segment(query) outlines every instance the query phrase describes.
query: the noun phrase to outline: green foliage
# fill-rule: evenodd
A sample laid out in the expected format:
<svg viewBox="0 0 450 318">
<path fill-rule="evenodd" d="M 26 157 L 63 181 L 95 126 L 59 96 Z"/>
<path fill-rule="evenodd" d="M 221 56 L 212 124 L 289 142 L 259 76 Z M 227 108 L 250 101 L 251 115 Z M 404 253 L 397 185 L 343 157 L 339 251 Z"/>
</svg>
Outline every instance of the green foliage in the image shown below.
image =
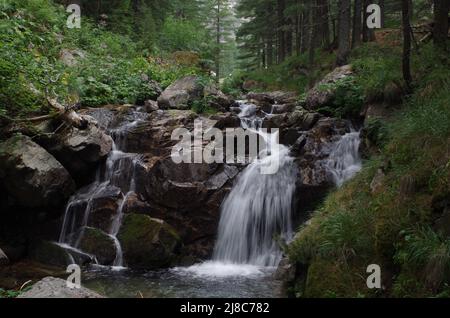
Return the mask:
<svg viewBox="0 0 450 318">
<path fill-rule="evenodd" d="M 351 62 L 358 76 L 357 77 L 358 84 L 362 87 L 367 100 L 382 100 L 384 90 L 387 84 L 393 82 L 401 82 L 402 80 L 400 52 L 397 47 L 384 47 L 380 46 L 375 43 L 366 43 L 352 52 L 352 57 Z"/>
<path fill-rule="evenodd" d="M 325 75 L 332 66 L 336 56 L 327 52 L 317 50 L 316 55 L 316 63 L 322 65 L 320 69 L 308 66 L 308 55 L 304 54 L 289 57 L 282 63 L 278 65 L 274 65 L 266 69 L 256 69 L 245 72 L 241 71 L 234 73 L 226 82 L 226 90 L 237 90 L 242 89 L 242 83 L 245 81 L 254 81 L 257 85 L 256 90 L 287 90 L 294 91 L 300 94 L 306 93 L 311 83 Z"/>
<path fill-rule="evenodd" d="M 160 39 L 160 48 L 169 52 L 174 51 L 194 51 L 201 52 L 205 47 L 207 36 L 206 30 L 194 21 L 179 19 L 172 17 L 168 17 L 165 22 L 162 29 Z"/>
<path fill-rule="evenodd" d="M 211 106 L 211 103 L 214 102 L 214 96 L 207 93 L 212 89 L 214 89 L 215 83 L 213 83 L 212 79 L 208 77 L 204 76 L 197 76 L 197 84 L 203 93 L 201 97 L 191 102 L 190 106 L 193 111 L 199 114 L 205 113 L 208 114 L 212 114 L 216 112 Z"/>
<path fill-rule="evenodd" d="M 0 114 L 12 117 L 25 116 L 30 113 L 39 113 L 48 112 L 44 95 L 57 96 L 61 103 L 68 104 L 79 101 L 85 106 L 99 106 L 104 104 L 127 103 L 141 103 L 145 100 L 156 97 L 157 91 L 152 81 L 160 82 L 162 87 L 166 87 L 179 77 L 200 72 L 197 67 L 180 65 L 175 62 L 143 56 L 135 44 L 128 36 L 110 32 L 96 25 L 87 18 L 82 19 L 82 29 L 70 29 L 65 26 L 67 15 L 62 7 L 55 6 L 51 1 L 41 0 L 29 0 L 25 1 L 5 0 L 0 5 Z M 64 64 L 61 59 L 62 52 L 73 56 L 71 64 Z"/>
<path fill-rule="evenodd" d="M 27 287 L 22 290 L 6 290 L 2 288 L 0 288 L 0 299 L 3 298 L 15 298 L 19 296 L 21 294 L 29 290 L 32 287 Z"/>
<path fill-rule="evenodd" d="M 366 133 L 366 137 L 372 144 L 378 148 L 382 148 L 385 144 L 387 142 L 388 136 L 388 131 L 386 126 L 384 122 L 379 118 L 374 117 L 376 118 L 370 118 L 366 121 L 364 129 Z"/>
<path fill-rule="evenodd" d="M 318 111 L 326 115 L 341 118 L 357 118 L 359 115 L 364 103 L 364 95 L 362 87 L 357 82 L 354 77 L 349 76 L 339 80 L 334 83 L 321 85 L 318 90 L 331 90 L 335 91 L 335 97 L 332 105 L 320 108 Z"/>
<path fill-rule="evenodd" d="M 448 60 L 439 52 L 430 50 L 426 45 L 420 52 L 421 63 L 416 65 L 416 76 L 421 75 L 422 79 L 416 86 L 416 91 L 393 119 L 386 123 L 379 120 L 369 120 L 366 127 L 381 149 L 381 155 L 364 163 L 363 170 L 353 179 L 328 195 L 323 204 L 313 216 L 311 224 L 303 228 L 289 248 L 289 256 L 291 260 L 309 267 L 313 276 L 308 278 L 307 284 L 298 284 L 297 294 L 323 297 L 361 294 L 367 296 L 367 287 L 348 273 L 355 273 L 369 264 L 379 264 L 390 271 L 385 272 L 393 282 L 381 295 L 399 297 L 445 297 L 449 293 L 450 241 L 433 225 L 442 212 L 436 210 L 434 203 L 447 198 L 450 191 L 450 157 L 447 144 L 450 139 L 450 94 L 447 90 L 449 75 Z M 375 82 L 383 83 L 385 74 L 392 74 L 389 65 L 379 61 L 376 68 L 380 67 L 380 77 L 366 87 L 383 87 Z M 376 191 L 372 190 L 370 186 L 377 170 L 382 167 L 385 175 Z M 332 286 L 322 284 L 321 278 L 331 274 L 333 278 Z M 362 83 L 368 73 L 358 71 L 355 82 Z M 405 180 L 413 183 L 413 190 L 404 191 Z M 354 59 L 355 64 L 366 65 L 367 55 L 360 61 Z M 349 291 L 344 287 L 354 284 Z"/>
</svg>

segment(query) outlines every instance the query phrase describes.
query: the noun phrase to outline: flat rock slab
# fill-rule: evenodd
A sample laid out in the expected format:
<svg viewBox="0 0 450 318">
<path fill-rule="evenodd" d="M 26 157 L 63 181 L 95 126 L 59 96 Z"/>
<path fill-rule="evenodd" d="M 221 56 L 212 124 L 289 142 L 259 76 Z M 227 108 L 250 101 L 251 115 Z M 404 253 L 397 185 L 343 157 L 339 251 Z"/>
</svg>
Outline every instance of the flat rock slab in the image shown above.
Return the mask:
<svg viewBox="0 0 450 318">
<path fill-rule="evenodd" d="M 51 277 L 47 277 L 34 284 L 30 290 L 17 297 L 20 298 L 104 298 L 104 297 L 86 288 L 82 287 L 80 289 L 67 287 L 66 281 L 62 279 L 58 278 Z"/>
</svg>

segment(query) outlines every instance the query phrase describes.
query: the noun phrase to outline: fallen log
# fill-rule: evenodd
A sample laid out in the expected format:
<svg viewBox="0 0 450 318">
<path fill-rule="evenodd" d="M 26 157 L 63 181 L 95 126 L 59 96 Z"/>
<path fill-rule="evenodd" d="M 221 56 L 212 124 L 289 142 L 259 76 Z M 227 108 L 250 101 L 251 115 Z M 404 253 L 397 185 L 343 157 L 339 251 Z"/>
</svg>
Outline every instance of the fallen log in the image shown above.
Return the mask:
<svg viewBox="0 0 450 318">
<path fill-rule="evenodd" d="M 73 108 L 74 107 L 65 107 L 59 103 L 56 99 L 48 97 L 47 100 L 50 106 L 51 106 L 57 110 L 62 119 L 79 129 L 86 129 L 88 125 L 88 120 L 84 117 L 83 116 L 78 114 Z"/>
</svg>

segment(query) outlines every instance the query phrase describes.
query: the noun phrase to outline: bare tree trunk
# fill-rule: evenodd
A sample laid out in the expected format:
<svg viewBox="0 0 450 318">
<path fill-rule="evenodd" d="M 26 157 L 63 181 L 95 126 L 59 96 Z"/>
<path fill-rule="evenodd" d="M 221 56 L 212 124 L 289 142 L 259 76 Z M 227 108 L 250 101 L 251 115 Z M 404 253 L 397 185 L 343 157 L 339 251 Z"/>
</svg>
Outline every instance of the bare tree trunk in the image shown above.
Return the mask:
<svg viewBox="0 0 450 318">
<path fill-rule="evenodd" d="M 339 0 L 338 5 L 339 14 L 338 29 L 338 47 L 337 60 L 336 62 L 337 66 L 341 66 L 347 64 L 348 56 L 350 52 L 350 33 L 351 15 L 350 0 Z"/>
<path fill-rule="evenodd" d="M 381 28 L 384 28 L 385 26 L 385 0 L 379 0 L 379 4 L 381 12 Z"/>
<path fill-rule="evenodd" d="M 433 37 L 434 43 L 438 46 L 442 48 L 446 49 L 448 37 L 449 21 L 448 15 L 450 7 L 450 0 L 434 0 L 434 18 Z"/>
<path fill-rule="evenodd" d="M 355 48 L 359 46 L 361 42 L 362 30 L 362 0 L 355 0 L 354 3 L 353 23 L 352 42 L 352 48 Z"/>
<path fill-rule="evenodd" d="M 285 34 L 284 30 L 285 22 L 284 14 L 285 6 L 285 0 L 277 0 L 277 8 L 278 20 L 277 24 L 278 30 L 278 63 L 284 62 L 286 49 Z"/>
<path fill-rule="evenodd" d="M 367 12 L 367 8 L 371 3 L 372 0 L 363 0 L 363 42 L 375 41 L 375 35 L 374 30 L 367 27 L 367 19 L 369 15 Z"/>
<path fill-rule="evenodd" d="M 310 68 L 312 68 L 314 63 L 314 55 L 316 46 L 316 42 L 318 42 L 316 39 L 317 33 L 317 29 L 316 18 L 315 20 L 317 9 L 317 5 L 316 7 L 317 2 L 313 0 L 311 0 L 311 4 L 310 4 L 308 9 L 309 19 L 308 23 L 310 29 L 309 29 L 308 58 L 308 63 Z"/>
<path fill-rule="evenodd" d="M 220 0 L 217 0 L 217 4 L 216 13 L 217 17 L 216 22 L 217 23 L 216 28 L 216 46 L 217 44 L 216 51 L 216 59 L 215 63 L 216 73 L 216 82 L 219 83 L 220 77 L 220 63 L 221 47 L 220 49 L 221 41 L 221 30 L 220 25 L 221 21 L 220 17 L 221 11 L 221 6 Z"/>
<path fill-rule="evenodd" d="M 267 41 L 267 66 L 269 66 L 269 67 L 273 65 L 273 41 L 271 35 L 269 35 Z"/>
<path fill-rule="evenodd" d="M 307 49 L 307 45 L 309 41 L 308 34 L 307 21 L 307 17 L 304 11 L 303 13 L 302 11 L 301 18 L 302 23 L 301 28 L 301 48 L 300 52 L 303 53 L 305 53 Z"/>
<path fill-rule="evenodd" d="M 402 66 L 403 76 L 405 83 L 407 91 L 410 92 L 411 90 L 412 79 L 411 72 L 410 64 L 411 46 L 411 33 L 410 20 L 411 10 L 409 0 L 402 0 L 402 15 L 403 37 L 403 51 Z"/>
<path fill-rule="evenodd" d="M 322 30 L 323 36 L 322 34 L 323 39 L 322 43 L 325 48 L 329 48 L 330 44 L 330 40 L 329 11 L 329 5 L 328 0 L 321 0 L 322 7 L 321 8 L 321 16 L 318 17 L 323 21 L 322 26 Z"/>
<path fill-rule="evenodd" d="M 292 55 L 293 45 L 293 33 L 292 22 L 290 18 L 288 21 L 288 29 L 285 34 L 286 44 L 285 53 L 286 57 L 288 57 Z"/>
</svg>

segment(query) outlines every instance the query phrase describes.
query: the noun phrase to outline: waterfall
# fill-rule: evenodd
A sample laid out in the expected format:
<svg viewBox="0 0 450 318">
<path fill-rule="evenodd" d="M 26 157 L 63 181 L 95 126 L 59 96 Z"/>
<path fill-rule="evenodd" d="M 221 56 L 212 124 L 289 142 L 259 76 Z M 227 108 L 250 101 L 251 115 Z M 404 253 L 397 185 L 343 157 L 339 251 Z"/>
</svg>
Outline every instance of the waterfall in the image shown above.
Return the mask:
<svg viewBox="0 0 450 318">
<path fill-rule="evenodd" d="M 96 179 L 93 183 L 86 188 L 82 189 L 70 198 L 65 210 L 64 219 L 59 239 L 59 245 L 66 246 L 78 250 L 86 228 L 92 211 L 92 205 L 95 198 L 109 187 L 113 186 L 119 188 L 123 197 L 119 204 L 113 219 L 109 230 L 106 234 L 114 241 L 116 252 L 115 259 L 112 265 L 117 268 L 123 267 L 123 255 L 121 246 L 117 237 L 122 221 L 125 206 L 128 196 L 136 190 L 135 179 L 135 169 L 136 165 L 139 161 L 139 155 L 131 153 L 127 153 L 123 151 L 126 147 L 126 135 L 128 131 L 137 125 L 142 121 L 141 115 L 133 112 L 134 120 L 123 125 L 118 128 L 109 131 L 113 139 L 113 143 L 112 150 L 108 156 L 104 165 L 97 170 Z M 77 209 L 81 206 L 81 212 Z"/>
<path fill-rule="evenodd" d="M 255 131 L 263 137 L 266 142 L 266 146 L 261 157 L 256 159 L 245 168 L 238 178 L 236 183 L 222 205 L 218 234 L 218 239 L 214 251 L 213 260 L 228 263 L 257 265 L 262 266 L 276 266 L 282 256 L 277 240 L 289 240 L 292 235 L 291 212 L 297 174 L 296 169 L 287 147 L 278 144 L 277 136 L 261 131 L 263 119 L 256 116 L 256 106 L 243 103 L 240 107 L 241 126 Z M 261 174 L 261 168 L 271 164 L 276 160 L 279 170 L 274 174 Z"/>
<path fill-rule="evenodd" d="M 334 144 L 331 152 L 326 164 L 327 168 L 331 175 L 335 184 L 339 187 L 346 181 L 352 178 L 355 174 L 361 170 L 362 164 L 359 153 L 360 137 L 360 133 L 354 131 L 344 135 Z"/>
</svg>

